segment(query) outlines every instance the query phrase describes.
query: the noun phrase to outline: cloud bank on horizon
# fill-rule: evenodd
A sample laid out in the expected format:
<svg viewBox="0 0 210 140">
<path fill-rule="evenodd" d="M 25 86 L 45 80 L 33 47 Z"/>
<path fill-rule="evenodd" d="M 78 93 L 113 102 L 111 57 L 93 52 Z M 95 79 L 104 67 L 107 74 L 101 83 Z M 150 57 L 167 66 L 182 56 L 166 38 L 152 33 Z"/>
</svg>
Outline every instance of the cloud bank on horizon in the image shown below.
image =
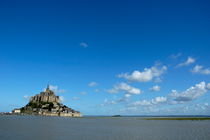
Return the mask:
<svg viewBox="0 0 210 140">
<path fill-rule="evenodd" d="M 129 112 L 135 114 L 161 114 L 159 115 L 166 114 L 189 114 L 193 112 L 193 111 L 198 112 L 202 114 L 209 114 L 209 110 L 210 108 L 208 99 L 204 102 L 198 100 L 203 96 L 209 93 L 210 87 L 210 83 L 203 81 L 197 83 L 186 89 L 182 91 L 171 89 L 171 92 L 170 92 L 164 96 L 159 96 L 162 94 L 151 93 L 157 96 L 150 99 L 142 99 L 144 98 L 143 94 L 150 94 L 149 91 L 154 92 L 161 92 L 161 87 L 158 85 L 154 85 L 145 92 L 141 89 L 137 87 L 133 87 L 131 84 L 139 83 L 143 82 L 144 83 L 156 83 L 155 77 L 158 79 L 163 78 L 164 73 L 168 72 L 168 66 L 171 69 L 177 70 L 177 68 L 182 69 L 181 67 L 186 66 L 194 65 L 192 70 L 189 69 L 188 73 L 196 74 L 209 75 L 209 69 L 199 65 L 195 64 L 195 58 L 189 56 L 186 61 L 178 64 L 174 67 L 163 65 L 164 66 L 156 65 L 149 68 L 145 68 L 141 71 L 142 70 L 135 70 L 131 73 L 122 73 L 118 75 L 118 78 L 122 78 L 127 81 L 119 83 L 114 85 L 112 89 L 107 90 L 108 93 L 116 94 L 121 93 L 125 94 L 120 98 L 110 99 L 105 99 L 101 106 L 116 106 L 119 104 L 125 106 L 120 109 L 121 113 Z M 174 55 L 170 58 L 176 59 L 181 56 L 181 52 L 177 55 Z M 135 96 L 134 100 L 130 100 L 131 96 Z M 162 85 L 164 86 L 164 81 L 161 80 Z M 136 98 L 142 98 L 140 100 L 136 100 Z"/>
</svg>

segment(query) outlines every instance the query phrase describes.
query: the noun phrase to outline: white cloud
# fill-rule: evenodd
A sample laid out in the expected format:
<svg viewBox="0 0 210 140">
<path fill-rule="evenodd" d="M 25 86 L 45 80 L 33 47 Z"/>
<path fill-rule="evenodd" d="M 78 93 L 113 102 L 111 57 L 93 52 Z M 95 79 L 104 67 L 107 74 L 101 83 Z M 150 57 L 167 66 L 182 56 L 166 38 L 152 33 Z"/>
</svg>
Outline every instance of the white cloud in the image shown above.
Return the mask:
<svg viewBox="0 0 210 140">
<path fill-rule="evenodd" d="M 188 59 L 184 62 L 181 63 L 176 66 L 178 67 L 187 66 L 194 63 L 196 60 L 194 58 L 190 57 L 188 57 Z"/>
<path fill-rule="evenodd" d="M 208 103 L 204 103 L 205 106 L 209 106 L 209 104 Z"/>
<path fill-rule="evenodd" d="M 168 95 L 170 96 L 174 99 L 173 100 L 179 103 L 188 102 L 186 101 L 191 101 L 198 98 L 199 97 L 205 94 L 207 91 L 205 82 L 201 82 L 197 84 L 196 85 L 189 88 L 182 92 L 179 92 L 175 90 L 172 90 L 171 94 Z"/>
<path fill-rule="evenodd" d="M 210 68 L 208 68 L 204 69 L 203 66 L 199 65 L 197 65 L 192 69 L 192 73 L 196 73 L 200 74 L 209 75 L 210 73 Z"/>
<path fill-rule="evenodd" d="M 209 104 L 207 103 L 197 103 L 199 104 L 195 104 L 195 108 L 194 106 L 195 110 L 202 111 L 208 110 L 209 112 Z"/>
<path fill-rule="evenodd" d="M 88 47 L 88 44 L 84 42 L 81 42 L 80 45 L 81 47 L 86 48 Z"/>
<path fill-rule="evenodd" d="M 141 90 L 137 88 L 131 86 L 126 83 L 120 83 L 116 85 L 115 85 L 113 89 L 107 91 L 110 93 L 117 93 L 121 91 L 125 92 L 127 94 L 141 94 Z"/>
<path fill-rule="evenodd" d="M 150 101 L 146 100 L 140 100 L 142 101 L 137 101 L 131 104 L 131 106 L 148 106 L 152 105 Z"/>
<path fill-rule="evenodd" d="M 209 91 L 210 89 L 210 83 L 208 83 L 206 87 Z"/>
<path fill-rule="evenodd" d="M 65 98 L 63 96 L 59 96 L 59 98 L 61 102 L 65 102 Z"/>
<path fill-rule="evenodd" d="M 155 97 L 154 99 L 148 100 L 143 100 L 137 101 L 129 105 L 132 106 L 150 106 L 162 104 L 167 102 L 167 98 L 165 97 Z"/>
<path fill-rule="evenodd" d="M 90 87 L 94 87 L 98 85 L 96 82 L 91 82 L 87 85 Z"/>
<path fill-rule="evenodd" d="M 149 89 L 152 91 L 160 91 L 161 87 L 157 85 L 156 85 L 151 88 Z"/>
<path fill-rule="evenodd" d="M 201 82 L 197 84 L 196 85 L 189 88 L 182 92 L 178 92 L 177 90 L 172 90 L 170 94 L 167 95 L 169 96 L 163 97 L 156 97 L 150 100 L 142 100 L 131 103 L 129 106 L 151 106 L 165 104 L 169 104 L 171 105 L 176 104 L 180 104 L 194 100 L 205 94 L 210 89 L 209 85 L 210 83 L 206 85 L 205 82 Z"/>
<path fill-rule="evenodd" d="M 160 67 L 156 66 L 154 66 L 148 69 L 148 68 L 143 69 L 145 70 L 141 72 L 141 71 L 136 70 L 134 71 L 130 74 L 126 73 L 123 73 L 117 76 L 120 78 L 124 78 L 130 81 L 141 82 L 147 82 L 153 80 L 155 78 L 159 78 L 167 69 L 167 67 L 165 66 Z"/>
<path fill-rule="evenodd" d="M 128 98 L 132 95 L 129 94 L 125 94 L 125 97 Z"/>
<path fill-rule="evenodd" d="M 56 93 L 63 93 L 67 91 L 63 89 L 59 89 L 58 86 L 51 85 L 49 86 L 50 90 L 54 91 Z"/>
<path fill-rule="evenodd" d="M 113 105 L 117 103 L 114 101 L 110 101 L 106 98 L 105 98 L 103 103 L 99 105 L 102 106 Z"/>
<path fill-rule="evenodd" d="M 156 104 L 163 103 L 167 101 L 167 98 L 165 97 L 157 97 L 151 101 L 153 102 L 151 103 Z"/>
</svg>

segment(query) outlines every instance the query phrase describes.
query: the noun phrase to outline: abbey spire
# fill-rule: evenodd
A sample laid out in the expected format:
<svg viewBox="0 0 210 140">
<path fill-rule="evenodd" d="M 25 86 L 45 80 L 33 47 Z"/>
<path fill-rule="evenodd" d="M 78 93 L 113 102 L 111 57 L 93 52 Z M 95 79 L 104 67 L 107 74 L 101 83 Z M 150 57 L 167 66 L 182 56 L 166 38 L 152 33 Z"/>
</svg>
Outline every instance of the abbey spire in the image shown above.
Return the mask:
<svg viewBox="0 0 210 140">
<path fill-rule="evenodd" d="M 51 90 L 50 89 L 50 85 L 48 83 L 46 90 L 47 91 Z"/>
</svg>

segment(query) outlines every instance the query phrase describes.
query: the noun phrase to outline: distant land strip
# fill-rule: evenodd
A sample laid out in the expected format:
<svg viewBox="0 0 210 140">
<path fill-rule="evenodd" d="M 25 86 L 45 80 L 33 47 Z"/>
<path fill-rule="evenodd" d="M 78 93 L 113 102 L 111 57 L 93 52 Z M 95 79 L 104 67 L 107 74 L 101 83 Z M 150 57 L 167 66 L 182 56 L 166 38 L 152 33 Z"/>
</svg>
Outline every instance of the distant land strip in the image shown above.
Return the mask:
<svg viewBox="0 0 210 140">
<path fill-rule="evenodd" d="M 210 117 L 188 117 L 190 118 L 186 117 L 181 117 L 177 118 L 173 117 L 168 117 L 166 118 L 143 118 L 146 120 L 210 120 Z"/>
</svg>

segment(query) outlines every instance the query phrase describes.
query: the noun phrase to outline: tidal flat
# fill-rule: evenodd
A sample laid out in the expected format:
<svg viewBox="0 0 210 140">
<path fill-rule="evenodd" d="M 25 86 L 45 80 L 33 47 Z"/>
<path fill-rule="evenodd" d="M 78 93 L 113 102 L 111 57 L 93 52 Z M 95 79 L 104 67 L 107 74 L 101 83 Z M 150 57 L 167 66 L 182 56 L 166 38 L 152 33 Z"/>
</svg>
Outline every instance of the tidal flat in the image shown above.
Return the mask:
<svg viewBox="0 0 210 140">
<path fill-rule="evenodd" d="M 172 119 L 174 120 L 166 119 L 153 119 L 137 117 L 93 117 L 71 118 L 60 117 L 28 116 L 0 116 L 0 140 L 38 140 L 36 139 L 44 140 L 49 140 L 47 139 L 56 140 L 208 140 L 210 137 L 210 120 L 206 119 L 206 120 L 195 119 L 191 120 L 185 119 Z"/>
</svg>

